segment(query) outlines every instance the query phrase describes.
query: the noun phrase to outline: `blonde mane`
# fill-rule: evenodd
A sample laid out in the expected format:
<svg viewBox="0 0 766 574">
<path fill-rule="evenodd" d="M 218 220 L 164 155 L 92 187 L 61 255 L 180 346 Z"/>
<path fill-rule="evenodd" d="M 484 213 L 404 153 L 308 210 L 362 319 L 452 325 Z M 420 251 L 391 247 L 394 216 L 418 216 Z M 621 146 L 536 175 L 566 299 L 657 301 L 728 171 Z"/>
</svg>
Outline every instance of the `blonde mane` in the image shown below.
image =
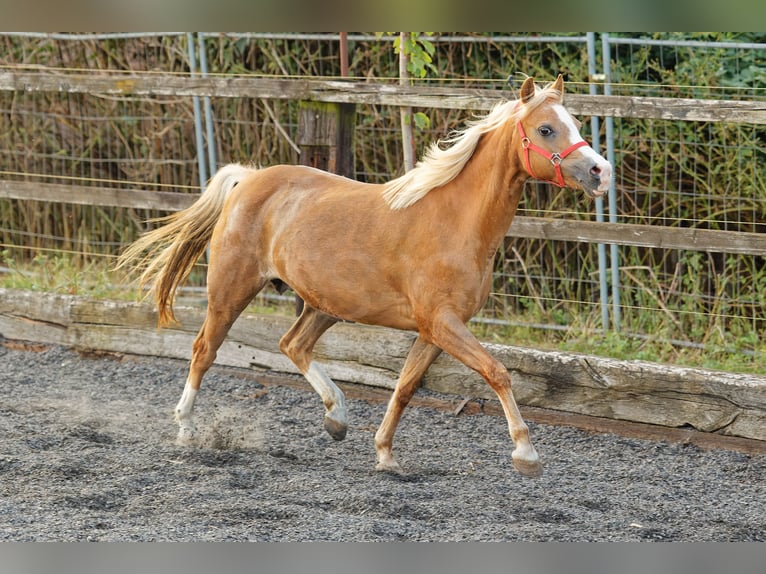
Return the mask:
<svg viewBox="0 0 766 574">
<path fill-rule="evenodd" d="M 517 107 L 518 100 L 498 102 L 486 116 L 477 120 L 468 122 L 465 128 L 451 134 L 445 139 L 432 143 L 422 158 L 413 169 L 401 176 L 384 184 L 383 197 L 391 209 L 395 210 L 407 208 L 420 200 L 432 190 L 450 182 L 461 172 L 473 154 L 482 135 L 500 127 L 512 119 L 521 119 L 538 106 L 551 97 L 560 97 L 560 92 L 551 88 L 536 89 L 535 94 L 524 106 Z M 448 148 L 442 148 L 441 144 L 448 144 Z"/>
</svg>

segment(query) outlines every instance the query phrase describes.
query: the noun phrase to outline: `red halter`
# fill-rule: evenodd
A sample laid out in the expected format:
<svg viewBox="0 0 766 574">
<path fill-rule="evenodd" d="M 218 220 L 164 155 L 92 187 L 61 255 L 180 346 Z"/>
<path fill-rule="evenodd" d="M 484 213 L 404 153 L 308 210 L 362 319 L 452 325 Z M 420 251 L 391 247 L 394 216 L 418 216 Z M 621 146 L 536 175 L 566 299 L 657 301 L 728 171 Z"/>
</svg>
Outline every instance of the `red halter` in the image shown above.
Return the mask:
<svg viewBox="0 0 766 574">
<path fill-rule="evenodd" d="M 524 159 L 527 172 L 534 178 L 545 182 L 552 183 L 560 187 L 566 187 L 560 166 L 561 162 L 570 154 L 577 149 L 583 146 L 588 146 L 587 142 L 583 140 L 568 147 L 560 153 L 551 153 L 536 145 L 527 137 L 520 121 L 516 123 L 521 137 L 521 143 L 524 150 Z M 551 180 L 543 179 L 536 176 L 532 170 L 529 155 L 530 150 L 534 151 L 549 160 L 554 167 L 556 172 L 556 180 Z"/>
</svg>

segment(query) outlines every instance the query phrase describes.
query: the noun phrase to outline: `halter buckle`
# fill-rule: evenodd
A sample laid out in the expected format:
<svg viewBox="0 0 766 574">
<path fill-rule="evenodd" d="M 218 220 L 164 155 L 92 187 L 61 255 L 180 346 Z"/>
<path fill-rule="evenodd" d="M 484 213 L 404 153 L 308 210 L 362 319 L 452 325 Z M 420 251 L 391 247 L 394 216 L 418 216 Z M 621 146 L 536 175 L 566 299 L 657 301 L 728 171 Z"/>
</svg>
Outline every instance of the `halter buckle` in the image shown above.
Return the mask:
<svg viewBox="0 0 766 574">
<path fill-rule="evenodd" d="M 558 154 L 560 153 L 552 153 L 551 158 L 550 156 L 550 161 L 552 165 L 557 166 L 563 161 L 563 158 Z"/>
<path fill-rule="evenodd" d="M 523 149 L 528 149 L 531 144 L 531 140 L 527 137 L 525 135 L 521 140 L 521 144 Z"/>
</svg>

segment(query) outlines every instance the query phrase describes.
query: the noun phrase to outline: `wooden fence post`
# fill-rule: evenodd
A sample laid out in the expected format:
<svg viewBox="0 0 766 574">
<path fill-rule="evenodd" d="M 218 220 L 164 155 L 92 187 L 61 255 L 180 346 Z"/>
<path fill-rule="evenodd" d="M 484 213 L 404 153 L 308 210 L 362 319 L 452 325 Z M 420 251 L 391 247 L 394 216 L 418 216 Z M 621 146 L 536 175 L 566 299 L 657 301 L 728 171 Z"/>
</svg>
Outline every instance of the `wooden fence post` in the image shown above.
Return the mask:
<svg viewBox="0 0 766 574">
<path fill-rule="evenodd" d="M 300 164 L 314 167 L 351 178 L 355 177 L 354 162 L 355 105 L 310 101 L 300 101 L 299 106 L 298 134 L 297 143 L 301 150 Z"/>
<path fill-rule="evenodd" d="M 299 110 L 297 143 L 300 148 L 300 164 L 320 169 L 351 178 L 355 178 L 354 136 L 356 104 L 309 101 L 299 101 Z M 300 314 L 304 303 L 296 294 L 296 314 Z"/>
</svg>

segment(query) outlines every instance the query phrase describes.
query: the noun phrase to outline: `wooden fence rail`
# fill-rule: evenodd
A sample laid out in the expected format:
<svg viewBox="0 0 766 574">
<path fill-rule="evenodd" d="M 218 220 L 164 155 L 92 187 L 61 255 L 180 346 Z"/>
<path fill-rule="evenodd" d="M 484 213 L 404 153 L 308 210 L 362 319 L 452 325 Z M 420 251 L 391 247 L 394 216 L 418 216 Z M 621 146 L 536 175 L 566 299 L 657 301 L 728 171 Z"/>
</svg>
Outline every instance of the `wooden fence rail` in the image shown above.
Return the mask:
<svg viewBox="0 0 766 574">
<path fill-rule="evenodd" d="M 427 108 L 487 110 L 509 94 L 498 90 L 462 88 L 448 86 L 404 86 L 370 82 L 291 78 L 225 76 L 201 78 L 176 75 L 106 73 L 34 72 L 5 69 L 0 72 L 0 90 L 24 92 L 50 92 L 182 97 L 201 96 L 229 98 L 251 98 L 297 100 L 361 104 L 373 104 Z M 569 94 L 565 102 L 573 114 L 604 116 L 696 121 L 766 124 L 766 101 L 698 100 L 694 99 Z"/>
<path fill-rule="evenodd" d="M 507 234 L 508 237 L 576 241 L 723 253 L 745 254 L 766 256 L 766 234 L 646 225 L 516 216 Z M 0 199 L 32 200 L 65 203 L 176 211 L 189 206 L 198 198 L 198 194 L 184 193 L 143 191 L 59 184 L 53 184 L 0 180 Z"/>
</svg>

